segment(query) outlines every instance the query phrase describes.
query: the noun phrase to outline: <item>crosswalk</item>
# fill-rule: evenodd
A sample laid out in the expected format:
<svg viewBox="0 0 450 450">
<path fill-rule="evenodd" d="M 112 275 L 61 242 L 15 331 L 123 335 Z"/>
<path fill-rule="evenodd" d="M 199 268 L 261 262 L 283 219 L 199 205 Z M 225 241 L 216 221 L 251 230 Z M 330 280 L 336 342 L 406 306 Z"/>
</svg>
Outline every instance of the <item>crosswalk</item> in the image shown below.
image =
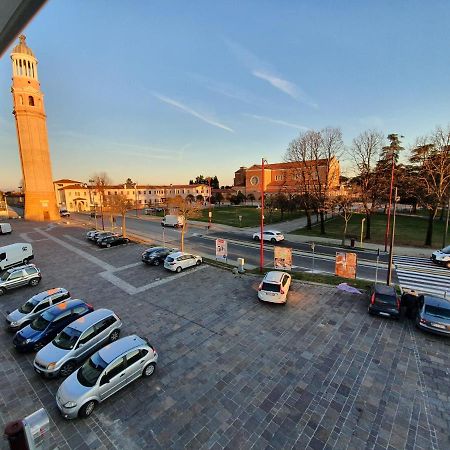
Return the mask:
<svg viewBox="0 0 450 450">
<path fill-rule="evenodd" d="M 394 256 L 394 263 L 399 283 L 403 289 L 411 289 L 421 293 L 435 295 L 441 297 L 445 296 L 450 300 L 450 270 L 446 268 L 438 266 L 429 259 L 425 258 L 404 256 Z"/>
</svg>

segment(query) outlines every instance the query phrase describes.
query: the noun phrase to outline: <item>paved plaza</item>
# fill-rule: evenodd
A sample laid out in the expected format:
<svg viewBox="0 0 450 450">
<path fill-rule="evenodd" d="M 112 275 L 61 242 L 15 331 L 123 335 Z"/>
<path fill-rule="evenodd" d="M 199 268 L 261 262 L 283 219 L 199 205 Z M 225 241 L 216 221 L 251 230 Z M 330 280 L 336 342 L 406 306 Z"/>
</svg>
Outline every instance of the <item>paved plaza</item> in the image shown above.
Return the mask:
<svg viewBox="0 0 450 450">
<path fill-rule="evenodd" d="M 152 377 L 138 380 L 101 404 L 89 419 L 68 421 L 61 417 L 55 403 L 55 394 L 61 380 L 44 380 L 32 371 L 33 354 L 18 354 L 12 346 L 12 335 L 0 328 L 0 416 L 3 424 L 45 407 L 51 418 L 50 449 L 170 449 L 174 448 L 231 449 L 448 449 L 450 424 L 449 395 L 450 340 L 418 331 L 409 320 L 397 322 L 367 315 L 367 297 L 338 291 L 332 287 L 294 282 L 286 306 L 261 304 L 255 295 L 261 278 L 253 276 L 236 277 L 232 272 L 206 265 L 174 275 L 160 267 L 147 267 L 140 263 L 140 255 L 145 246 L 137 244 L 101 250 L 84 240 L 84 230 L 66 225 L 49 226 L 16 221 L 13 235 L 0 236 L 0 245 L 16 242 L 32 242 L 36 254 L 35 263 L 42 271 L 43 279 L 38 288 L 21 288 L 0 297 L 0 311 L 13 310 L 35 293 L 56 286 L 68 288 L 74 298 L 82 298 L 96 307 L 112 308 L 123 320 L 122 336 L 135 333 L 149 339 L 159 353 L 158 369 Z"/>
</svg>

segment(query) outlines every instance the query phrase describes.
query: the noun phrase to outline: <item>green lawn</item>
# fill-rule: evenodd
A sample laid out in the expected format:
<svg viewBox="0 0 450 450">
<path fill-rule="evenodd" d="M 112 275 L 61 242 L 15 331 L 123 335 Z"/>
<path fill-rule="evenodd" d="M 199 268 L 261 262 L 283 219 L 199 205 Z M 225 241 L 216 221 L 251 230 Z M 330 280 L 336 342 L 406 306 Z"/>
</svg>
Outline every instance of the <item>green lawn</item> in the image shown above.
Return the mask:
<svg viewBox="0 0 450 450">
<path fill-rule="evenodd" d="M 427 217 L 398 215 L 396 217 L 395 244 L 402 246 L 424 246 L 427 227 Z M 305 228 L 294 231 L 294 234 L 329 237 L 341 240 L 344 222 L 343 217 L 337 216 L 326 222 L 326 235 L 320 235 L 320 225 L 315 225 L 311 231 Z M 383 244 L 385 234 L 387 215 L 381 214 L 376 214 L 372 216 L 371 225 L 371 240 L 366 242 Z M 347 237 L 355 237 L 359 243 L 361 228 L 361 219 L 365 216 L 360 214 L 354 214 L 348 224 Z M 435 220 L 433 231 L 433 248 L 441 248 L 444 229 L 444 222 Z"/>
<path fill-rule="evenodd" d="M 217 206 L 212 208 L 212 222 L 227 225 L 238 227 L 254 227 L 260 224 L 261 210 L 255 207 L 247 206 Z M 275 211 L 271 214 L 265 209 L 265 224 L 269 224 L 276 223 L 281 221 L 281 214 L 279 210 Z M 291 214 L 284 212 L 283 221 L 294 219 L 304 216 L 302 212 L 295 212 Z M 201 217 L 193 219 L 205 222 L 208 222 L 208 208 L 206 208 L 201 211 Z M 239 220 L 239 216 L 241 216 L 241 220 Z"/>
</svg>

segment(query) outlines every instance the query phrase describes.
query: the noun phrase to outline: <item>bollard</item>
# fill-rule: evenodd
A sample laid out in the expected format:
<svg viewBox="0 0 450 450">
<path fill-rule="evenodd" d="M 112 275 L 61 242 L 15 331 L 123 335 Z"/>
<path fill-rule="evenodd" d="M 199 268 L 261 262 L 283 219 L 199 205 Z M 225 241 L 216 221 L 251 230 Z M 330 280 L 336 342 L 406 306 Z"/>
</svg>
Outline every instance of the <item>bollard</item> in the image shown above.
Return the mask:
<svg viewBox="0 0 450 450">
<path fill-rule="evenodd" d="M 239 258 L 237 259 L 238 267 L 238 272 L 240 273 L 244 273 L 245 271 L 244 266 L 244 262 L 245 262 L 244 258 Z"/>
</svg>

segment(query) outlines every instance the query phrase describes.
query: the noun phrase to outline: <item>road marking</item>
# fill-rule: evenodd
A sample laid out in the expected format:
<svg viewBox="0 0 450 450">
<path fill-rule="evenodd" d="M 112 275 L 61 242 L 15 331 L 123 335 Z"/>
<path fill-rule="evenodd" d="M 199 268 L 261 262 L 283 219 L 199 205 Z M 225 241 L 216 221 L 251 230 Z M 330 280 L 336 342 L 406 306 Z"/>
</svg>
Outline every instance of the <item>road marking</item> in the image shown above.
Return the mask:
<svg viewBox="0 0 450 450">
<path fill-rule="evenodd" d="M 63 235 L 65 238 L 71 241 L 84 246 L 91 247 L 91 243 L 82 240 L 69 235 Z"/>
<path fill-rule="evenodd" d="M 60 239 L 55 237 L 44 231 L 37 228 L 35 228 L 35 231 L 45 236 L 49 239 L 57 243 L 62 246 L 92 263 L 100 267 L 104 270 L 109 271 L 116 269 L 115 267 L 78 248 Z"/>
<path fill-rule="evenodd" d="M 135 267 L 141 265 L 143 265 L 142 261 L 138 261 L 140 262 L 133 263 L 125 266 L 122 266 L 111 271 L 112 272 L 116 272 L 124 270 Z"/>
<path fill-rule="evenodd" d="M 99 274 L 101 277 L 110 282 L 130 295 L 134 295 L 145 291 L 154 287 L 162 285 L 178 279 L 200 270 L 207 268 L 207 265 L 202 266 L 187 270 L 175 275 L 169 276 L 163 279 L 155 281 L 146 285 L 136 288 L 129 283 L 123 280 L 110 271 L 106 271 Z M 119 268 L 120 271 L 124 268 Z"/>
</svg>

